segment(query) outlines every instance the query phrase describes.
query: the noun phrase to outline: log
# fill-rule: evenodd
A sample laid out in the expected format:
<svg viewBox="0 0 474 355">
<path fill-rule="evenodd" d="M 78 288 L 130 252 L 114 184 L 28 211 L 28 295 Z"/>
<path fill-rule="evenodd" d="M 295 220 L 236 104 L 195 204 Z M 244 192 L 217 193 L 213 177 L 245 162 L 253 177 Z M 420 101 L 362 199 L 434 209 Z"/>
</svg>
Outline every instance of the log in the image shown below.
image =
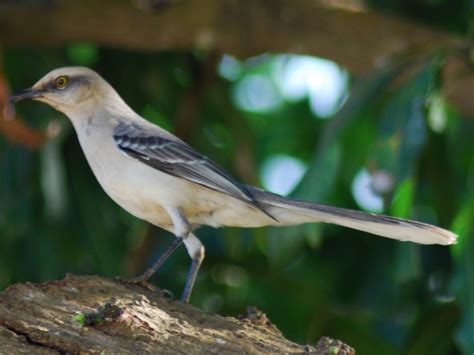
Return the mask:
<svg viewBox="0 0 474 355">
<path fill-rule="evenodd" d="M 238 318 L 218 316 L 170 299 L 161 294 L 133 285 L 96 276 L 78 276 L 68 275 L 65 279 L 40 284 L 26 283 L 12 285 L 0 294 L 0 354 L 20 353 L 49 354 L 158 354 L 191 354 L 283 353 L 339 354 L 344 355 L 355 354 L 354 350 L 342 342 L 325 337 L 321 338 L 316 347 L 296 344 L 286 339 L 264 314 L 252 307 L 248 308 L 247 316 Z"/>
</svg>

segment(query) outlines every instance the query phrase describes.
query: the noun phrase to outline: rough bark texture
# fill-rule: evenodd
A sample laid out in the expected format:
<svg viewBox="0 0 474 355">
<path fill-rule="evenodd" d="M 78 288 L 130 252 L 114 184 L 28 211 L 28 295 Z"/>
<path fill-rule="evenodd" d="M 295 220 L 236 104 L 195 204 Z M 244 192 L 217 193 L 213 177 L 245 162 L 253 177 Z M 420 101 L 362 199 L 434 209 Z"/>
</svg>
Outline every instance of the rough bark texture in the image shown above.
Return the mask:
<svg viewBox="0 0 474 355">
<path fill-rule="evenodd" d="M 142 288 L 95 276 L 69 276 L 62 280 L 39 284 L 26 283 L 13 285 L 0 294 L 0 354 L 23 353 L 46 354 L 66 353 L 70 354 L 87 353 L 107 354 L 148 353 L 172 354 L 181 353 L 216 353 L 223 354 L 246 353 L 301 353 L 346 355 L 355 353 L 353 349 L 339 341 L 323 337 L 315 347 L 298 345 L 287 340 L 263 313 L 253 308 L 249 308 L 247 317 L 240 319 L 209 314 L 190 305 L 171 300 Z"/>
</svg>

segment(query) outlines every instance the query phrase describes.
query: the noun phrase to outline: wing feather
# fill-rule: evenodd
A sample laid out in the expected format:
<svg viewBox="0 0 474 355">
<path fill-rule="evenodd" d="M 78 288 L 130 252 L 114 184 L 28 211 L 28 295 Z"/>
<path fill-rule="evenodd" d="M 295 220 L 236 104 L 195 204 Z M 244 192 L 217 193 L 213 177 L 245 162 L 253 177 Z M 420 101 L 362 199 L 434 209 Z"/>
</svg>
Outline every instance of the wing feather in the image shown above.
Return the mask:
<svg viewBox="0 0 474 355">
<path fill-rule="evenodd" d="M 154 127 L 141 127 L 136 124 L 131 124 L 122 122 L 116 128 L 113 136 L 118 148 L 127 155 L 163 172 L 185 179 L 209 188 L 229 195 L 252 204 L 259 208 L 249 190 L 240 184 L 229 174 L 223 169 L 203 155 L 199 153 L 187 144 L 171 135 L 165 134 L 157 129 L 153 130 Z"/>
</svg>

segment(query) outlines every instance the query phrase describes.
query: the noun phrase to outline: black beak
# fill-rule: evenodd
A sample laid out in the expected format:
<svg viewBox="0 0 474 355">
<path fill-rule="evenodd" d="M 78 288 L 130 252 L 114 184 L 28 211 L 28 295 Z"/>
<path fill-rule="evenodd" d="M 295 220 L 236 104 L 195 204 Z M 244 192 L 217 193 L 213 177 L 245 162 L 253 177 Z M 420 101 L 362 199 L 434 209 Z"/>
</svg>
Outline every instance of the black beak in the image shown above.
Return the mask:
<svg viewBox="0 0 474 355">
<path fill-rule="evenodd" d="M 19 93 L 10 97 L 9 101 L 11 102 L 9 103 L 15 103 L 21 101 L 21 100 L 39 98 L 37 97 L 42 97 L 43 91 L 38 89 L 30 88 L 28 89 L 26 89 Z"/>
</svg>

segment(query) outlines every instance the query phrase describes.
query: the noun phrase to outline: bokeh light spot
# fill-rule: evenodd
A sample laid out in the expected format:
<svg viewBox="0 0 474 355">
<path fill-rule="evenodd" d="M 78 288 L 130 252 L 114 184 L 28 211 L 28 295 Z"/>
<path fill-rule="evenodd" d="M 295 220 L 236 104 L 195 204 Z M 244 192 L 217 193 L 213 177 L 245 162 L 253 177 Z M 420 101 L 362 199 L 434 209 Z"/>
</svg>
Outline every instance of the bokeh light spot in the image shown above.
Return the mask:
<svg viewBox="0 0 474 355">
<path fill-rule="evenodd" d="M 242 72 L 242 63 L 235 58 L 229 55 L 223 55 L 219 63 L 218 68 L 218 73 L 224 78 L 230 81 L 234 81 L 238 79 Z"/>
<path fill-rule="evenodd" d="M 280 96 L 269 77 L 262 74 L 251 74 L 246 76 L 238 82 L 233 91 L 233 98 L 236 105 L 242 110 L 263 113 L 273 111 L 281 105 L 282 101 Z"/>
<path fill-rule="evenodd" d="M 263 185 L 269 191 L 282 195 L 287 195 L 294 189 L 305 173 L 308 167 L 300 160 L 290 156 L 284 155 L 275 155 L 266 160 L 263 165 L 261 171 L 261 177 Z"/>
<path fill-rule="evenodd" d="M 384 204 L 382 198 L 374 192 L 372 186 L 373 180 L 371 176 L 366 169 L 361 169 L 356 175 L 352 183 L 351 190 L 354 198 L 357 204 L 363 209 L 367 211 L 374 212 L 382 212 Z"/>
<path fill-rule="evenodd" d="M 275 64 L 274 77 L 277 84 L 283 95 L 287 100 L 294 101 L 308 97 L 311 110 L 317 117 L 324 118 L 332 116 L 339 108 L 347 95 L 349 77 L 348 73 L 334 62 L 324 59 L 309 56 L 287 55 L 278 56 Z"/>
</svg>

